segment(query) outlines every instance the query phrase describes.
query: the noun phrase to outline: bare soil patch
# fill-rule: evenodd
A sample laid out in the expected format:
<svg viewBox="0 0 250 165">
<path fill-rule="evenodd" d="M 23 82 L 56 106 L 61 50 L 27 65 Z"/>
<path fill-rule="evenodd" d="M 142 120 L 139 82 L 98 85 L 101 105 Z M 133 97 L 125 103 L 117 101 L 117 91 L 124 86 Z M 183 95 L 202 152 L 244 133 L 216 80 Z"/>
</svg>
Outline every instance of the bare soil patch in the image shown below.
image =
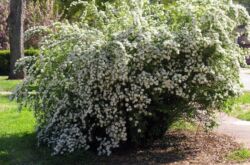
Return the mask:
<svg viewBox="0 0 250 165">
<path fill-rule="evenodd" d="M 226 156 L 231 152 L 240 148 L 241 146 L 240 144 L 234 141 L 231 137 L 224 135 L 219 135 L 215 133 L 210 132 L 210 133 L 203 132 L 201 131 L 197 133 L 188 131 L 173 131 L 168 133 L 167 133 L 165 137 L 161 139 L 156 141 L 153 145 L 147 148 L 141 149 L 143 148 L 130 151 L 126 151 L 126 153 L 117 153 L 107 158 L 101 157 L 96 164 L 112 164 L 125 165 L 129 164 L 134 165 L 144 165 L 167 164 L 183 165 L 194 164 L 204 165 L 225 164 L 235 164 L 227 161 Z"/>
</svg>

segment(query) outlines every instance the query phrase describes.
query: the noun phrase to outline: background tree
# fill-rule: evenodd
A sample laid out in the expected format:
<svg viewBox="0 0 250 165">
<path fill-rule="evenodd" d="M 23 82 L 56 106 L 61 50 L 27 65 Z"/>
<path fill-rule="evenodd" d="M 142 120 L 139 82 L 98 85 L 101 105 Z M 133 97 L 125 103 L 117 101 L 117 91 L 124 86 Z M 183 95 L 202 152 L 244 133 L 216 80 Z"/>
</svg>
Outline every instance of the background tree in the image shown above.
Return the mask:
<svg viewBox="0 0 250 165">
<path fill-rule="evenodd" d="M 8 15 L 8 6 L 9 6 L 7 2 L 1 1 L 0 2 L 0 50 L 8 49 L 9 47 L 9 40 L 7 26 L 7 22 L 6 22 Z"/>
<path fill-rule="evenodd" d="M 9 23 L 9 28 L 10 48 L 10 68 L 9 79 L 20 79 L 24 77 L 24 73 L 23 71 L 19 71 L 15 72 L 15 65 L 17 60 L 24 56 L 24 44 L 23 37 L 24 39 L 23 29 L 25 8 L 26 0 L 10 0 L 10 13 L 8 21 Z"/>
</svg>

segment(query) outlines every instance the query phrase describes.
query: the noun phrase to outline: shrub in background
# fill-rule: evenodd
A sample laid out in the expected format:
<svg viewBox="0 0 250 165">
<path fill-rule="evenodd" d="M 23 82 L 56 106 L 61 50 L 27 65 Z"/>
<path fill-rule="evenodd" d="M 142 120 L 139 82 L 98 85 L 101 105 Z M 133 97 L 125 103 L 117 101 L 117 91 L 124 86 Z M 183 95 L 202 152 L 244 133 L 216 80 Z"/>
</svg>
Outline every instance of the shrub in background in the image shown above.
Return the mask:
<svg viewBox="0 0 250 165">
<path fill-rule="evenodd" d="M 9 59 L 10 55 L 10 50 L 0 50 L 0 75 L 8 75 L 9 73 L 9 65 L 10 63 L 9 61 L 10 57 Z M 24 51 L 25 56 L 37 56 L 39 54 L 39 50 L 33 49 L 28 49 Z"/>
<path fill-rule="evenodd" d="M 117 1 L 112 5 L 106 2 L 105 7 L 106 11 L 99 10 L 94 3 L 83 3 L 87 6 L 85 13 L 82 17 L 83 22 L 72 24 L 55 23 L 50 34 L 45 37 L 41 43 L 41 55 L 34 57 L 36 62 L 30 65 L 28 57 L 19 62 L 24 66 L 28 65 L 26 78 L 21 86 L 17 90 L 14 96 L 18 102 L 33 107 L 38 123 L 38 139 L 40 143 L 44 143 L 53 148 L 55 154 L 62 154 L 66 152 L 72 152 L 78 149 L 94 149 L 100 154 L 110 155 L 113 149 L 121 147 L 125 144 L 142 145 L 149 143 L 162 136 L 172 123 L 183 116 L 205 120 L 208 127 L 211 122 L 215 109 L 220 109 L 224 102 L 240 93 L 239 65 L 244 53 L 235 42 L 237 35 L 232 31 L 236 26 L 249 22 L 249 16 L 246 9 L 227 0 L 180 0 L 167 7 L 159 4 L 151 4 L 146 1 Z M 34 92 L 29 93 L 31 85 Z"/>
</svg>

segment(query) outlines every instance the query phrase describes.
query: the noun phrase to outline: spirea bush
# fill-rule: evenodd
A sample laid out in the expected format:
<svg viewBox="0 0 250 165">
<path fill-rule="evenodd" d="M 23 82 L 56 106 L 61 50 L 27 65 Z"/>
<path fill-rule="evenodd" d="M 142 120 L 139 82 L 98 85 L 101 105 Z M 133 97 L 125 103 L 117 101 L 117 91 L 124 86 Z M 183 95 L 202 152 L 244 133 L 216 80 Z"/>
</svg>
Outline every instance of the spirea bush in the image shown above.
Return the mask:
<svg viewBox="0 0 250 165">
<path fill-rule="evenodd" d="M 19 64 L 26 66 L 27 76 L 21 86 L 17 89 L 15 96 L 21 104 L 31 106 L 35 113 L 38 123 L 38 139 L 40 144 L 44 143 L 53 148 L 54 154 L 62 154 L 80 149 L 97 151 L 99 155 L 110 155 L 113 150 L 124 146 L 150 144 L 153 140 L 162 136 L 172 123 L 182 116 L 191 118 L 204 117 L 209 122 L 213 115 L 215 109 L 220 109 L 224 102 L 230 98 L 237 96 L 240 92 L 239 65 L 245 54 L 235 42 L 236 34 L 234 28 L 249 21 L 249 17 L 246 10 L 242 7 L 234 4 L 228 0 L 180 0 L 167 7 L 160 4 L 151 4 L 146 1 L 118 1 L 119 5 L 105 4 L 107 11 L 98 11 L 93 2 L 86 4 L 86 11 L 82 18 L 83 22 L 71 24 L 67 23 L 55 23 L 51 29 L 51 33 L 44 38 L 41 44 L 41 53 L 40 57 L 25 58 L 21 60 Z M 36 62 L 30 65 L 30 61 Z M 39 28 L 35 28 L 37 32 Z"/>
<path fill-rule="evenodd" d="M 62 13 L 59 12 L 58 9 L 56 2 L 56 0 L 45 0 L 41 1 L 27 1 L 25 13 L 24 27 L 26 31 L 32 27 L 37 26 L 49 26 L 53 24 L 53 22 L 55 22 L 61 20 Z M 41 39 L 46 33 L 40 33 L 38 34 L 37 34 L 25 41 L 25 47 L 29 48 L 31 47 L 35 48 L 39 47 L 39 42 Z"/>
</svg>

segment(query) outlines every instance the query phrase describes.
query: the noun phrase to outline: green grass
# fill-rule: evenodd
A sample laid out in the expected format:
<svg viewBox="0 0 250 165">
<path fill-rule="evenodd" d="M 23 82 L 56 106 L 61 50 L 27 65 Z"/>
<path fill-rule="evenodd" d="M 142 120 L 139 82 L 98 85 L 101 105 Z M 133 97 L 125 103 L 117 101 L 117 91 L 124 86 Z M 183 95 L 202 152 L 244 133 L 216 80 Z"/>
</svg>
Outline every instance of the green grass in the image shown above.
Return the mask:
<svg viewBox="0 0 250 165">
<path fill-rule="evenodd" d="M 0 76 L 0 92 L 5 91 L 13 91 L 16 87 L 21 81 L 22 80 L 8 80 L 8 77 L 6 76 Z"/>
<path fill-rule="evenodd" d="M 41 147 L 37 147 L 36 133 L 35 132 L 36 123 L 32 112 L 25 109 L 21 112 L 17 111 L 17 103 L 9 101 L 7 96 L 0 96 L 0 165 L 71 165 L 78 165 L 90 164 L 95 161 L 97 157 L 93 153 L 81 151 L 61 156 L 51 156 L 51 150 L 45 146 Z"/>
<path fill-rule="evenodd" d="M 227 111 L 230 115 L 240 119 L 250 121 L 250 93 L 247 92 L 245 93 L 241 96 L 233 101 L 231 102 L 235 104 L 234 105 L 232 109 L 228 111 Z"/>
<path fill-rule="evenodd" d="M 185 130 L 192 131 L 196 131 L 198 127 L 197 124 L 189 122 L 183 119 L 181 119 L 175 122 L 171 125 L 170 130 L 175 131 Z"/>
<path fill-rule="evenodd" d="M 242 162 L 242 161 L 246 161 L 246 160 L 250 159 L 250 150 L 244 148 L 242 149 L 241 149 L 234 151 L 233 152 L 229 154 L 227 158 L 230 160 Z"/>
<path fill-rule="evenodd" d="M 250 121 L 250 110 L 249 108 L 248 112 L 243 112 L 243 113 L 238 115 L 237 117 L 240 119 L 248 121 Z"/>
<path fill-rule="evenodd" d="M 240 104 L 250 104 L 250 93 L 248 92 L 245 93 L 237 99 L 236 100 L 237 103 Z"/>
</svg>

